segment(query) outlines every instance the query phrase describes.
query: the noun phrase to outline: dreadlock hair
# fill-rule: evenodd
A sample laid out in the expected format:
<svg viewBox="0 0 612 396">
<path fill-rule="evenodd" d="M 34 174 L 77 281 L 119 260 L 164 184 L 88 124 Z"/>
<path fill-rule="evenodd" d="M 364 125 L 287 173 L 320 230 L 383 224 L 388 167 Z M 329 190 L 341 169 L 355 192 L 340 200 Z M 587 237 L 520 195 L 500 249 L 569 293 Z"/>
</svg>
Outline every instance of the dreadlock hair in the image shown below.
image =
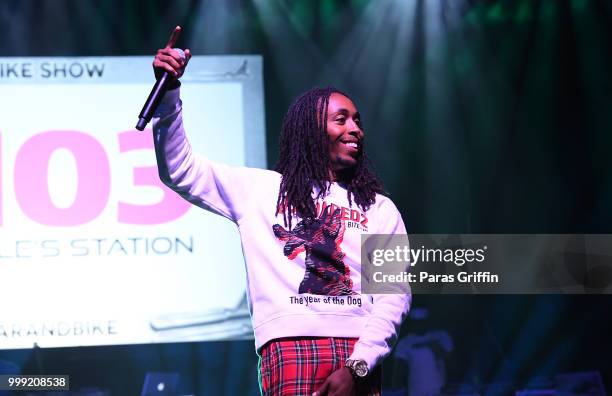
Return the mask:
<svg viewBox="0 0 612 396">
<path fill-rule="evenodd" d="M 316 217 L 315 199 L 311 196 L 315 186 L 318 190 L 317 199 L 325 196 L 331 183 L 330 172 L 332 165 L 329 152 L 330 142 L 327 132 L 327 109 L 331 93 L 338 93 L 348 98 L 349 96 L 333 87 L 321 88 L 315 87 L 304 93 L 293 102 L 284 118 L 279 143 L 280 148 L 279 159 L 274 169 L 282 175 L 276 210 L 276 215 L 282 212 L 285 226 L 291 227 L 292 214 L 296 213 L 304 219 L 312 219 Z M 343 173 L 343 181 L 347 183 L 347 197 L 351 206 L 353 201 L 365 212 L 375 202 L 376 194 L 384 192 L 383 185 L 370 167 L 370 163 L 362 146 L 358 157 L 356 166 Z"/>
</svg>

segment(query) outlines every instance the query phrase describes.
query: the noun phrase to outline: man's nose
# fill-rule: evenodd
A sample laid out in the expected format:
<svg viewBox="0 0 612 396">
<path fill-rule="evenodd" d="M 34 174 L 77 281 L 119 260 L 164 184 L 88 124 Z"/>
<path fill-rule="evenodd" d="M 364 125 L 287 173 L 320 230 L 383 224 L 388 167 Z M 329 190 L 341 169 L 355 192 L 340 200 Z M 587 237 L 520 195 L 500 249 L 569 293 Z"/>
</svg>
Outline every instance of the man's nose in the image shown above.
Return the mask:
<svg viewBox="0 0 612 396">
<path fill-rule="evenodd" d="M 359 126 L 357 124 L 353 123 L 353 125 L 350 125 L 350 128 L 349 135 L 353 136 L 359 139 L 363 138 L 364 133 L 363 132 Z"/>
<path fill-rule="evenodd" d="M 363 134 L 363 132 L 360 127 L 354 120 L 350 120 L 349 126 L 350 132 L 349 130 L 349 134 L 356 137 L 361 138 Z"/>
</svg>

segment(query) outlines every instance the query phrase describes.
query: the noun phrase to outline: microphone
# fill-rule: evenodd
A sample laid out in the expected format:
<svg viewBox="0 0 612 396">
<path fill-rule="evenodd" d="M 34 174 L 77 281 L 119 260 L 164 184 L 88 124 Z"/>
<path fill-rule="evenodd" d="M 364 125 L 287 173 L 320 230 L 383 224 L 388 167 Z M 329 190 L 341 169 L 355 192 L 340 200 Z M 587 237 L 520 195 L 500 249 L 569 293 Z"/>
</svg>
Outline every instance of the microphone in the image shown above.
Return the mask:
<svg viewBox="0 0 612 396">
<path fill-rule="evenodd" d="M 161 77 L 157 80 L 150 93 L 139 115 L 139 119 L 136 126 L 137 130 L 143 131 L 148 123 L 150 122 L 155 111 L 167 90 L 172 77 L 168 71 L 164 71 Z M 179 54 L 182 59 L 185 59 L 185 54 L 183 50 L 178 48 L 174 48 Z"/>
</svg>

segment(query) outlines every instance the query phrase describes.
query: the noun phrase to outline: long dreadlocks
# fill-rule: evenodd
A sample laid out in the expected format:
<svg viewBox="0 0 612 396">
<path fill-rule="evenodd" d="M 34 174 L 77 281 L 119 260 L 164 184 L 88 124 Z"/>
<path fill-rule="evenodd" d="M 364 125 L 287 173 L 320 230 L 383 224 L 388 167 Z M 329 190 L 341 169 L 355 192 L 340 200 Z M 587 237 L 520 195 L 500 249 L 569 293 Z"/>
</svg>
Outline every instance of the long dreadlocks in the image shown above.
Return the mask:
<svg viewBox="0 0 612 396">
<path fill-rule="evenodd" d="M 332 165 L 329 153 L 330 142 L 328 137 L 326 124 L 329 99 L 332 93 L 338 93 L 349 98 L 346 94 L 333 87 L 322 88 L 314 88 L 301 95 L 293 102 L 284 118 L 280 138 L 280 154 L 275 170 L 282 174 L 282 178 L 277 203 L 276 214 L 283 212 L 285 226 L 291 226 L 292 213 L 296 213 L 303 218 L 316 218 L 315 201 L 312 196 L 313 187 L 319 190 L 316 199 L 326 196 L 330 183 L 330 171 Z M 376 194 L 384 192 L 382 184 L 375 174 L 370 170 L 369 161 L 362 146 L 356 165 L 345 174 L 344 180 L 347 184 L 347 198 L 352 206 L 352 196 L 358 206 L 365 212 L 374 203 Z"/>
</svg>

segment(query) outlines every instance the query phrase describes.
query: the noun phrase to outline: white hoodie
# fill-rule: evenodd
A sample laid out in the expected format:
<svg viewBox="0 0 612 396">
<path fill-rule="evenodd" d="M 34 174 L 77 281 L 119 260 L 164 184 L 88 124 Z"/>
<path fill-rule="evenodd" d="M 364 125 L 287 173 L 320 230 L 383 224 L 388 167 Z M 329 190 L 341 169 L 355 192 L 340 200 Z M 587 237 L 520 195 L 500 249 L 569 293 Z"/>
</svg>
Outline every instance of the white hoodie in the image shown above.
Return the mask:
<svg viewBox="0 0 612 396">
<path fill-rule="evenodd" d="M 246 265 L 248 294 L 257 350 L 269 341 L 277 338 L 302 336 L 319 337 L 358 337 L 351 359 L 364 359 L 371 370 L 387 355 L 396 339 L 400 324 L 410 307 L 411 294 L 361 295 L 360 263 L 361 234 L 406 234 L 400 213 L 390 199 L 381 195 L 376 195 L 376 201 L 367 212 L 362 212 L 355 204 L 349 206 L 346 189 L 337 183 L 331 183 L 328 195 L 317 201 L 317 219 L 310 222 L 293 219 L 291 231 L 285 228 L 282 214 L 275 215 L 281 177 L 277 172 L 261 169 L 232 167 L 212 162 L 193 152 L 183 130 L 180 88 L 167 92 L 153 119 L 153 130 L 159 173 L 163 182 L 193 204 L 229 219 L 238 226 Z"/>
</svg>

